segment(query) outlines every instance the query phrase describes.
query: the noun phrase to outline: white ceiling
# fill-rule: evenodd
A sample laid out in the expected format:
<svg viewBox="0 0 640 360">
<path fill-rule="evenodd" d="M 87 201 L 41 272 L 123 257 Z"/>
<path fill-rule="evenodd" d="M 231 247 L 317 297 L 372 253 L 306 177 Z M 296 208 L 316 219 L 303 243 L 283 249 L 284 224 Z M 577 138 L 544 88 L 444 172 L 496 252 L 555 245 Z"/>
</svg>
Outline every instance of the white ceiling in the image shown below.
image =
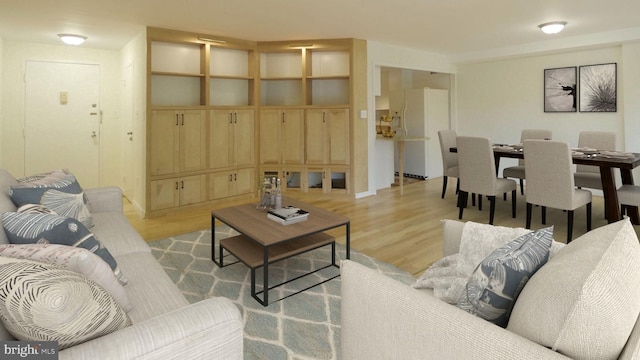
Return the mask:
<svg viewBox="0 0 640 360">
<path fill-rule="evenodd" d="M 75 33 L 87 36 L 88 40 L 81 46 L 104 49 L 119 49 L 147 26 L 157 27 L 257 41 L 352 37 L 445 54 L 451 62 L 470 61 L 579 47 L 594 46 L 640 40 L 640 1 L 634 0 L 195 0 L 168 1 L 148 0 L 0 0 L 0 38 L 10 40 L 59 44 L 58 33 Z M 551 21 L 565 21 L 569 23 L 562 33 L 552 36 L 543 34 L 536 25 Z"/>
</svg>

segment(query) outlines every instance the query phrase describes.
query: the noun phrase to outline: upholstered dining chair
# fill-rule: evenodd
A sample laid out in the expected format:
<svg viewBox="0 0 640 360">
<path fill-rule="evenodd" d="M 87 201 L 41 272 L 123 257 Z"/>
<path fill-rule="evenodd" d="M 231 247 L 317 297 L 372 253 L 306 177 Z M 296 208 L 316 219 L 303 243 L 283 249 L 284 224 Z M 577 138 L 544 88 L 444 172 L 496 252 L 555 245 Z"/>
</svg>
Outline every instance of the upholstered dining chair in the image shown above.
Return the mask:
<svg viewBox="0 0 640 360">
<path fill-rule="evenodd" d="M 519 179 L 520 189 L 521 194 L 524 195 L 524 184 L 525 174 L 524 159 L 518 159 L 518 165 L 509 167 L 503 169 L 503 178 L 514 178 Z M 545 140 L 552 140 L 552 131 L 548 130 L 540 129 L 523 129 L 521 133 L 520 143 L 522 143 L 526 140 L 534 139 Z"/>
<path fill-rule="evenodd" d="M 583 131 L 579 133 L 578 148 L 587 148 L 612 151 L 616 149 L 616 135 L 614 132 L 596 131 Z M 574 175 L 575 183 L 575 187 L 582 188 L 602 189 L 602 185 L 599 167 L 586 165 L 576 165 L 576 171 Z"/>
<path fill-rule="evenodd" d="M 456 194 L 458 193 L 459 187 L 459 176 L 458 157 L 457 153 L 452 153 L 449 148 L 456 147 L 456 132 L 453 130 L 440 130 L 438 133 L 441 151 L 443 168 L 443 185 L 441 198 L 444 198 L 447 186 L 448 177 L 453 177 L 457 179 Z"/>
<path fill-rule="evenodd" d="M 489 223 L 493 224 L 495 211 L 496 195 L 506 193 L 511 191 L 512 197 L 512 217 L 516 218 L 516 191 L 517 185 L 514 180 L 508 179 L 498 178 L 496 174 L 495 164 L 492 145 L 488 138 L 476 137 L 466 137 L 457 137 L 457 143 L 459 167 L 459 175 L 460 187 L 458 195 L 459 219 L 462 219 L 463 211 L 464 207 L 466 207 L 469 193 L 474 193 L 479 195 L 478 206 L 481 210 L 481 199 L 483 195 L 487 196 L 490 202 L 490 218 Z"/>
<path fill-rule="evenodd" d="M 591 219 L 592 195 L 590 191 L 575 188 L 572 166 L 572 155 L 568 144 L 564 142 L 539 140 L 526 140 L 523 144 L 524 148 L 525 166 L 527 185 L 525 194 L 526 206 L 526 228 L 531 229 L 532 206 L 536 205 L 540 206 L 542 211 L 542 224 L 546 224 L 546 208 L 549 207 L 566 211 L 568 220 L 567 227 L 567 244 L 572 240 L 574 210 L 586 205 L 587 221 L 587 231 L 591 230 Z"/>
</svg>

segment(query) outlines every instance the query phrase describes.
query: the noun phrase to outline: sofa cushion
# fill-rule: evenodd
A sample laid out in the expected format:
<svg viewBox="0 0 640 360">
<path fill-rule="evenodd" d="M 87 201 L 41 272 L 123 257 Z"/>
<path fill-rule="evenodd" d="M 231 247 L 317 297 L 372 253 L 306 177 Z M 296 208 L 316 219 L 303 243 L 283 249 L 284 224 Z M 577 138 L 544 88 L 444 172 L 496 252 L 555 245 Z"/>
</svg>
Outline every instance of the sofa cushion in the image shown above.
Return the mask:
<svg viewBox="0 0 640 360">
<path fill-rule="evenodd" d="M 458 307 L 470 313 L 480 317 L 502 327 L 506 327 L 513 306 L 519 294 L 530 277 L 548 260 L 549 252 L 553 239 L 553 226 L 525 234 L 494 251 L 480 263 L 467 283 L 466 290 L 461 297 L 458 303 Z"/>
<path fill-rule="evenodd" d="M 626 219 L 596 229 L 574 240 L 565 247 L 533 276 L 522 291 L 514 307 L 507 329 L 574 359 L 617 359 L 628 339 L 640 312 L 640 244 L 630 221 Z"/>
<path fill-rule="evenodd" d="M 127 314 L 109 294 L 101 287 L 80 274 L 51 265 L 39 262 L 4 257 L 0 257 L 0 288 L 6 291 L 0 291 L 0 318 L 9 332 L 19 340 L 42 341 L 57 341 L 61 349 L 107 334 L 130 325 L 131 321 Z"/>
<path fill-rule="evenodd" d="M 0 213 L 9 212 L 15 212 L 17 208 L 11 199 L 9 195 L 10 187 L 18 184 L 17 180 L 8 172 L 4 169 L 0 167 Z M 5 244 L 10 243 L 5 233 L 0 231 L 0 244 Z"/>
<path fill-rule="evenodd" d="M 125 311 L 131 310 L 131 305 L 124 288 L 119 282 L 112 271 L 109 265 L 98 256 L 84 248 L 53 244 L 26 244 L 22 245 L 10 244 L 2 244 L 0 247 L 0 256 L 38 261 L 53 265 L 82 274 L 102 287 L 119 303 Z"/>
<path fill-rule="evenodd" d="M 82 188 L 76 179 L 74 175 L 64 170 L 57 170 L 51 172 L 18 179 L 19 184 L 11 186 L 9 193 L 14 203 L 19 207 L 26 204 L 40 204 L 45 206 L 60 215 L 75 218 L 89 228 L 93 226 L 92 218 L 87 205 L 87 200 Z"/>
<path fill-rule="evenodd" d="M 109 252 L 84 225 L 75 219 L 57 215 L 38 213 L 29 213 L 7 212 L 2 215 L 3 227 L 11 243 L 18 244 L 48 243 L 75 246 L 85 248 L 93 252 L 107 262 L 120 282 L 124 285 L 127 281 L 126 277 L 122 274 L 114 258 Z"/>
</svg>

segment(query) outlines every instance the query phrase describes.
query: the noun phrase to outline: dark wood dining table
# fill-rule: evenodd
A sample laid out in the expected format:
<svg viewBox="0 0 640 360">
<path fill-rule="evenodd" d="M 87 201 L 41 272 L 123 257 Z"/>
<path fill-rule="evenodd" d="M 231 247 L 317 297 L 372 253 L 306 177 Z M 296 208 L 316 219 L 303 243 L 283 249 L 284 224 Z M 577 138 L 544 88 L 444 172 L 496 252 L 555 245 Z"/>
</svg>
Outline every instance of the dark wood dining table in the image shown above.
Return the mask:
<svg viewBox="0 0 640 360">
<path fill-rule="evenodd" d="M 615 222 L 621 219 L 621 214 L 614 174 L 614 169 L 619 169 L 621 176 L 622 184 L 634 184 L 632 170 L 640 165 L 640 153 L 632 153 L 633 157 L 616 157 L 597 154 L 588 156 L 586 155 L 576 155 L 572 157 L 574 164 L 597 166 L 600 170 L 605 209 L 605 217 L 609 223 Z M 524 154 L 521 148 L 516 147 L 497 145 L 493 147 L 496 169 L 498 171 L 501 158 L 509 158 L 524 159 Z M 640 219 L 638 207 L 629 207 L 626 212 L 633 224 L 640 225 Z M 457 152 L 457 148 L 451 147 L 450 152 Z"/>
</svg>

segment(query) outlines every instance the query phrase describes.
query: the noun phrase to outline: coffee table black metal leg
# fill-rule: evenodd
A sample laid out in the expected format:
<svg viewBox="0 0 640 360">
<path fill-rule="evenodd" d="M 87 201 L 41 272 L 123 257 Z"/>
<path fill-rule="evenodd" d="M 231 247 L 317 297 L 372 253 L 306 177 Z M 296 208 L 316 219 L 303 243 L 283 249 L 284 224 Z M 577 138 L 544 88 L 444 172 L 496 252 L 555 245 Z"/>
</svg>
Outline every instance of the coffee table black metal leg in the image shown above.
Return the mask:
<svg viewBox="0 0 640 360">
<path fill-rule="evenodd" d="M 350 222 L 347 222 L 346 225 L 346 259 L 350 259 Z"/>
<path fill-rule="evenodd" d="M 268 269 L 268 256 L 269 248 L 266 246 L 264 246 L 263 259 L 263 306 L 267 306 L 269 304 L 268 301 L 268 289 L 269 291 L 268 282 L 268 276 L 269 278 Z"/>
</svg>

